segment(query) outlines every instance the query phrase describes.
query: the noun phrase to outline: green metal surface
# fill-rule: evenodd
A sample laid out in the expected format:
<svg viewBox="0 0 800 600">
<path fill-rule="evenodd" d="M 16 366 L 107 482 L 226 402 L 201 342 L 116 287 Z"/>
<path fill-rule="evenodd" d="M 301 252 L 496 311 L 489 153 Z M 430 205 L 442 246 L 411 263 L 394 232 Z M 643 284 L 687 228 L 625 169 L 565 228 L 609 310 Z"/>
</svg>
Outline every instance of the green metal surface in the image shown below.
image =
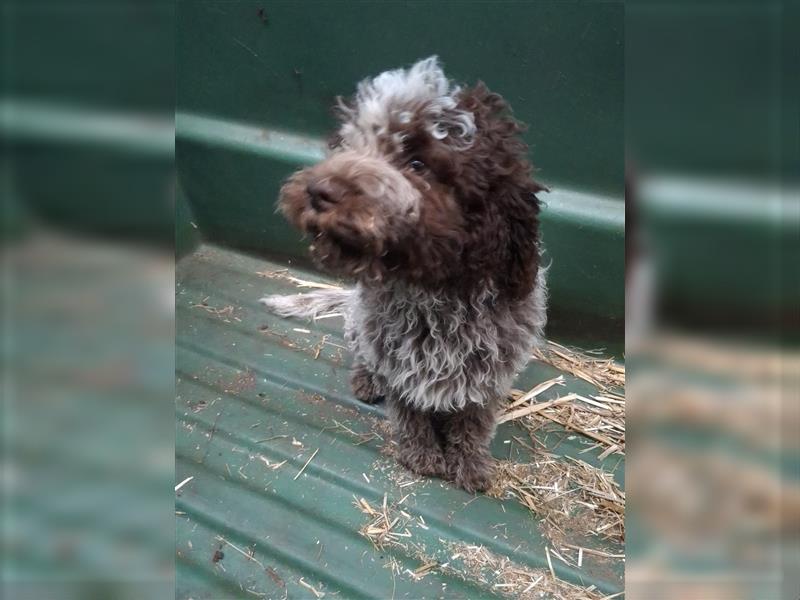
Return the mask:
<svg viewBox="0 0 800 600">
<path fill-rule="evenodd" d="M 645 166 L 679 174 L 773 180 L 783 169 L 797 177 L 798 142 L 797 13 L 796 3 L 771 0 L 743 0 L 735 2 L 700 2 L 690 1 L 654 2 L 646 1 L 626 2 L 625 113 L 629 157 Z"/>
<path fill-rule="evenodd" d="M 174 144 L 174 3 L 162 0 L 82 0 L 78 2 L 7 0 L 0 7 L 0 43 L 4 74 L 0 82 L 0 202 L 3 242 L 3 410 L 1 439 L 5 474 L 2 489 L 2 597 L 7 598 L 173 598 L 174 521 L 171 405 L 174 353 L 169 254 L 141 247 L 155 239 L 164 246 L 173 240 Z M 126 244 L 97 242 L 98 235 L 112 240 Z"/>
<path fill-rule="evenodd" d="M 284 268 L 284 263 L 268 262 L 206 245 L 179 263 L 176 280 L 177 347 L 176 351 L 177 387 L 176 482 L 193 477 L 177 494 L 178 598 L 261 597 L 312 598 L 300 580 L 327 594 L 345 598 L 490 598 L 500 590 L 487 588 L 458 560 L 451 560 L 453 543 L 479 544 L 528 568 L 548 570 L 544 540 L 537 519 L 517 502 L 470 495 L 436 479 L 415 478 L 381 452 L 388 440 L 382 407 L 359 404 L 351 395 L 346 378 L 350 357 L 343 349 L 340 319 L 325 319 L 312 324 L 284 320 L 264 312 L 256 300 L 266 293 L 291 293 L 299 290 L 284 281 L 258 276 Z M 352 504 L 361 497 L 378 507 L 386 494 L 389 505 L 408 496 L 402 506 L 414 519 L 408 527 L 417 550 L 377 549 L 357 532 L 370 519 Z M 623 588 L 622 562 L 587 556 L 580 571 L 553 561 L 557 576 L 613 594 Z M 598 465 L 596 449 L 582 454 L 590 440 L 562 432 L 537 437 L 550 450 Z M 528 439 L 523 430 L 508 422 L 500 427 L 492 449 L 496 457 L 528 462 L 532 455 L 512 437 Z M 517 381 L 520 387 L 531 386 L 558 374 L 548 365 L 532 363 Z M 418 582 L 404 570 L 416 570 L 428 559 L 450 564 L 445 570 L 436 569 Z M 612 455 L 603 465 L 624 485 L 624 463 Z M 566 375 L 568 389 L 586 393 L 593 391 L 590 385 Z M 346 430 L 358 433 L 375 432 L 383 437 L 364 442 Z M 574 539 L 566 543 L 596 547 L 597 539 Z M 385 565 L 396 558 L 402 571 L 395 575 Z M 300 277 L 321 280 L 319 275 L 296 271 Z M 619 553 L 622 548 L 604 546 L 606 552 Z M 252 560 L 227 544 L 252 554 Z"/>
<path fill-rule="evenodd" d="M 178 110 L 199 114 L 209 114 L 225 120 L 261 123 L 265 126 L 315 136 L 327 135 L 331 126 L 330 108 L 336 95 L 351 95 L 358 80 L 433 54 L 439 55 L 452 78 L 469 83 L 481 79 L 508 98 L 519 118 L 530 125 L 528 136 L 544 181 L 623 196 L 624 7 L 622 2 L 568 2 L 550 1 L 505 3 L 459 1 L 389 2 L 272 1 L 183 1 L 178 2 L 176 50 Z"/>
<path fill-rule="evenodd" d="M 3 347 L 0 358 L 3 386 L 3 413 L 0 442 L 8 475 L 0 491 L 3 559 L 0 563 L 0 595 L 4 598 L 149 598 L 172 598 L 173 512 L 172 424 L 168 401 L 173 389 L 173 315 L 169 303 L 170 265 L 158 253 L 89 242 L 72 235 L 40 233 L 21 237 L 4 248 Z"/>
<path fill-rule="evenodd" d="M 4 57 L 2 86 L 4 95 L 39 100 L 100 110 L 109 108 L 130 113 L 166 113 L 174 106 L 175 62 L 174 43 L 175 3 L 167 0 L 82 0 L 78 2 L 53 2 L 46 0 L 8 0 L 2 3 Z"/>
<path fill-rule="evenodd" d="M 172 242 L 175 205 L 174 126 L 171 119 L 162 115 L 91 109 L 81 106 L 22 99 L 0 99 L 0 130 L 7 140 L 2 149 L 2 159 L 13 176 L 14 191 L 24 202 L 25 212 L 44 223 L 71 231 L 166 243 Z"/>
<path fill-rule="evenodd" d="M 685 306 L 709 304 L 717 312 L 721 306 L 736 314 L 763 317 L 769 315 L 791 322 L 800 304 L 800 280 L 797 276 L 797 266 L 800 262 L 800 187 L 769 182 L 664 175 L 645 179 L 640 191 L 640 208 L 648 246 L 657 264 L 660 290 L 665 298 Z M 708 252 L 712 247 L 719 252 Z"/>
<path fill-rule="evenodd" d="M 178 187 L 175 200 L 175 256 L 177 260 L 190 253 L 197 248 L 200 243 L 201 239 L 199 228 L 194 219 L 191 209 L 185 195 L 180 187 Z"/>
</svg>

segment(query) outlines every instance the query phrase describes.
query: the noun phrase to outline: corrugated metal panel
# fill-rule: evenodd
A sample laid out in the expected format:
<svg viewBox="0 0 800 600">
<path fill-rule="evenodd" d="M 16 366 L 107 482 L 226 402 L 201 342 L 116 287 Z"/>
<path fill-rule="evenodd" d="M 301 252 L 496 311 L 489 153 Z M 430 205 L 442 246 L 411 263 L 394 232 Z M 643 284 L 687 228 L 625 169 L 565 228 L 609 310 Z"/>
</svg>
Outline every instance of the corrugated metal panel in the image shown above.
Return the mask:
<svg viewBox="0 0 800 600">
<path fill-rule="evenodd" d="M 479 577 L 453 558 L 452 543 L 476 544 L 528 568 L 548 569 L 544 540 L 535 517 L 517 502 L 470 495 L 438 480 L 413 477 L 382 452 L 388 440 L 381 407 L 361 405 L 351 396 L 347 383 L 348 358 L 335 318 L 310 324 L 287 321 L 264 312 L 256 301 L 265 293 L 289 293 L 298 290 L 287 282 L 258 276 L 284 267 L 206 245 L 180 262 L 177 279 L 177 392 L 176 481 L 194 478 L 177 492 L 178 598 L 258 597 L 315 597 L 311 589 L 344 598 L 473 598 L 503 591 L 480 582 Z M 385 494 L 390 506 L 405 498 L 401 508 L 409 514 L 407 550 L 396 547 L 377 550 L 358 531 L 370 519 L 353 504 L 356 497 L 380 507 Z M 587 555 L 580 570 L 552 561 L 558 577 L 612 594 L 622 589 L 622 563 Z M 510 423 L 501 426 L 493 447 L 494 456 L 528 461 L 531 455 L 511 437 L 527 435 Z M 596 451 L 584 454 L 587 440 L 565 434 L 539 440 L 551 449 L 595 463 Z M 551 366 L 532 363 L 520 378 L 519 386 L 530 386 L 558 374 Z M 434 570 L 418 580 L 410 574 L 429 558 L 450 565 Z M 625 466 L 614 457 L 607 465 L 621 481 Z M 567 375 L 569 388 L 589 393 L 590 386 Z M 394 559 L 400 567 L 399 574 L 386 566 Z M 621 548 L 604 548 L 614 554 Z"/>
</svg>

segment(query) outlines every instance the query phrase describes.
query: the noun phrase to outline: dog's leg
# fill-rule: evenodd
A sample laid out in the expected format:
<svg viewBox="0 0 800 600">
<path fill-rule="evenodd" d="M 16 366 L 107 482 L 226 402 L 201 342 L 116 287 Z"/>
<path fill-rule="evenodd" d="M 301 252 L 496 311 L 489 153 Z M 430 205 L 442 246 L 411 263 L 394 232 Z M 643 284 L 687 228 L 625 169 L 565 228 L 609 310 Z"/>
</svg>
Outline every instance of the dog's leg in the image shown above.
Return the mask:
<svg viewBox="0 0 800 600">
<path fill-rule="evenodd" d="M 495 411 L 493 407 L 483 407 L 472 404 L 459 412 L 447 417 L 442 427 L 445 440 L 445 458 L 447 465 L 447 475 L 455 484 L 469 492 L 483 491 L 490 488 L 494 471 L 494 461 L 489 450 L 489 446 L 495 430 Z"/>
<path fill-rule="evenodd" d="M 370 404 L 378 402 L 384 398 L 385 392 L 385 388 L 380 377 L 369 370 L 365 364 L 357 359 L 350 371 L 350 382 L 352 390 L 356 398 L 365 403 Z"/>
<path fill-rule="evenodd" d="M 444 453 L 434 426 L 434 415 L 410 407 L 404 402 L 395 398 L 389 398 L 387 403 L 388 413 L 397 446 L 397 459 L 400 464 L 417 474 L 443 477 L 446 473 L 446 467 Z"/>
</svg>

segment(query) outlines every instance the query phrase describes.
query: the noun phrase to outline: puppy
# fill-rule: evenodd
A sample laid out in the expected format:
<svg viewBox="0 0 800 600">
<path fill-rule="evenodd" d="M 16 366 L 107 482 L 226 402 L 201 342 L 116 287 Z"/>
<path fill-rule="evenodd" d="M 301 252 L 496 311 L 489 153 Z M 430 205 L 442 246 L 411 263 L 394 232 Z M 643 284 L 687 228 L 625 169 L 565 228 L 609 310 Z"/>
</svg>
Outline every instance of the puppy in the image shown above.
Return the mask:
<svg viewBox="0 0 800 600">
<path fill-rule="evenodd" d="M 262 298 L 262 303 L 282 316 L 309 317 L 336 309 L 345 313 L 345 336 L 354 355 L 351 379 L 354 396 L 367 403 L 385 398 L 400 463 L 417 474 L 442 477 L 471 492 L 488 488 L 494 467 L 489 445 L 495 431 L 497 411 L 543 330 L 546 320 L 546 286 L 540 259 L 537 193 L 547 189 L 533 180 L 526 145 L 517 137 L 521 129 L 504 100 L 480 83 L 465 90 L 453 84 L 444 74 L 435 56 L 403 69 L 389 71 L 360 83 L 353 99 L 338 105 L 341 125 L 325 161 L 291 175 L 280 192 L 279 206 L 288 221 L 314 239 L 309 250 L 318 267 L 355 281 L 354 289 Z"/>
</svg>

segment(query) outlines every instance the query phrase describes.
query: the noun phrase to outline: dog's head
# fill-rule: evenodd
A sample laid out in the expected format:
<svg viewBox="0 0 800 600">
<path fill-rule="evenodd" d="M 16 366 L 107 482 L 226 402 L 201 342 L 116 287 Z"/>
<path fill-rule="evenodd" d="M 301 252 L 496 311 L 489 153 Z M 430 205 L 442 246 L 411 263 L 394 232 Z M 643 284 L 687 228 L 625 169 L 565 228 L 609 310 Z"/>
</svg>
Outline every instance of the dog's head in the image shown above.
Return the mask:
<svg viewBox="0 0 800 600">
<path fill-rule="evenodd" d="M 343 124 L 332 141 L 330 155 L 320 163 L 295 173 L 281 189 L 280 208 L 291 222 L 314 239 L 310 250 L 317 264 L 335 273 L 352 276 L 366 282 L 400 279 L 428 286 L 469 286 L 492 281 L 515 296 L 529 292 L 533 284 L 538 262 L 537 192 L 544 188 L 531 179 L 526 146 L 517 136 L 520 128 L 503 99 L 479 84 L 467 90 L 453 85 L 444 75 L 435 56 L 404 69 L 389 71 L 359 84 L 355 97 L 337 108 Z"/>
</svg>

